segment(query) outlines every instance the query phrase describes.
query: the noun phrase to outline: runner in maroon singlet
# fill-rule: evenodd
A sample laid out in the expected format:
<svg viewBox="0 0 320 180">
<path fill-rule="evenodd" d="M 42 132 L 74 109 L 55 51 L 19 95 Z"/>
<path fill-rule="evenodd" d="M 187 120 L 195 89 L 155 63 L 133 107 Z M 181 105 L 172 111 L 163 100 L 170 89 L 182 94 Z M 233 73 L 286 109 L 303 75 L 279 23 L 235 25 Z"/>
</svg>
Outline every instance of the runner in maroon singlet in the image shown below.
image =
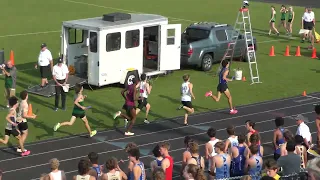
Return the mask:
<svg viewBox="0 0 320 180">
<path fill-rule="evenodd" d="M 139 100 L 140 99 L 136 97 L 137 92 L 136 88 L 137 82 L 136 80 L 133 80 L 134 84 L 130 85 L 125 89 L 120 92 L 125 100 L 125 103 L 122 108 L 122 109 L 126 110 L 126 114 L 125 114 L 120 111 L 119 111 L 114 115 L 114 119 L 120 116 L 125 119 L 125 127 L 127 126 L 127 122 L 129 119 L 130 123 L 124 135 L 131 136 L 135 134 L 131 132 L 133 126 L 136 120 L 136 112 L 135 101 Z"/>
<path fill-rule="evenodd" d="M 248 131 L 247 136 L 247 144 L 248 146 L 252 145 L 250 143 L 250 136 L 253 134 L 257 134 L 259 137 L 260 138 L 259 132 L 253 128 L 255 128 L 255 122 L 250 121 L 252 120 L 248 120 L 245 122 L 246 126 L 246 127 Z M 261 143 L 260 140 L 259 139 L 258 145 L 262 144 Z"/>
<path fill-rule="evenodd" d="M 173 159 L 169 154 L 170 144 L 168 142 L 164 142 L 159 144 L 160 150 L 160 152 L 164 159 L 162 161 L 161 166 L 165 173 L 165 180 L 172 180 L 173 170 Z"/>
</svg>

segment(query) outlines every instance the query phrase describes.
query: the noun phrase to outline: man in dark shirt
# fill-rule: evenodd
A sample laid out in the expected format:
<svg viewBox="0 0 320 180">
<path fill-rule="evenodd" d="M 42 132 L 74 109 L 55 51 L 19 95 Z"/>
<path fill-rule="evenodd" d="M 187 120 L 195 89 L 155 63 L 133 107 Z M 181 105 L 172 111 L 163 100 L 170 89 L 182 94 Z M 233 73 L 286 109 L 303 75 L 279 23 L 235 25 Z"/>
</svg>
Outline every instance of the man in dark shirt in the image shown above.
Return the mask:
<svg viewBox="0 0 320 180">
<path fill-rule="evenodd" d="M 288 175 L 301 172 L 300 171 L 300 168 L 301 160 L 300 156 L 294 153 L 295 149 L 295 142 L 291 141 L 288 141 L 286 145 L 286 149 L 288 152 L 288 154 L 284 156 L 282 156 L 278 159 L 277 163 L 279 167 L 283 167 L 282 168 L 283 175 Z"/>
</svg>

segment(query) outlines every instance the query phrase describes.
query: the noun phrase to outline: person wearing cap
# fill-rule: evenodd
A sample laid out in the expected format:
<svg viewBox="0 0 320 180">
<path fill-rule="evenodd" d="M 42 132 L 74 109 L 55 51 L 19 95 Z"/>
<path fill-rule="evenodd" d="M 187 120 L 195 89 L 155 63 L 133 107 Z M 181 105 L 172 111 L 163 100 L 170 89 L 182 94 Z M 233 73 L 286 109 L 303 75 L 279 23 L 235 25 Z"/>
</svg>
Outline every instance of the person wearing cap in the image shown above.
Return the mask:
<svg viewBox="0 0 320 180">
<path fill-rule="evenodd" d="M 41 45 L 41 50 L 39 54 L 38 61 L 38 62 L 35 66 L 36 70 L 40 65 L 41 83 L 40 87 L 41 86 L 40 90 L 46 86 L 48 85 L 48 79 L 46 78 L 50 77 L 50 74 L 53 68 L 53 60 L 51 52 L 47 49 L 47 45 L 44 43 L 42 44 Z"/>
<path fill-rule="evenodd" d="M 313 31 L 315 24 L 315 15 L 311 8 L 309 7 L 310 8 L 306 8 L 306 10 L 303 15 L 302 20 L 302 29 L 306 30 L 309 32 L 305 34 L 304 33 L 302 41 L 300 42 L 304 43 L 306 37 L 309 37 L 311 41 L 311 46 L 309 47 L 313 48 L 314 44 L 314 40 Z"/>
<path fill-rule="evenodd" d="M 2 71 L 2 75 L 3 73 L 5 76 L 5 80 L 4 78 L 5 84 L 5 94 L 4 92 L 7 102 L 7 108 L 9 108 L 9 101 L 8 101 L 10 97 L 15 96 L 16 80 L 17 69 L 16 68 L 10 60 L 8 61 L 7 61 L 6 65 L 3 65 L 0 67 Z"/>
<path fill-rule="evenodd" d="M 312 140 L 312 138 L 311 133 L 309 128 L 305 123 L 306 119 L 305 117 L 301 115 L 297 115 L 295 118 L 296 122 L 298 126 L 296 133 L 296 135 L 299 135 L 303 137 L 304 141 L 304 144 L 308 150 L 309 146 L 310 147 Z"/>
<path fill-rule="evenodd" d="M 65 107 L 66 99 L 66 93 L 63 88 L 63 87 L 68 85 L 65 83 L 67 83 L 69 71 L 67 65 L 64 64 L 62 59 L 60 58 L 59 57 L 58 62 L 53 68 L 53 70 L 52 72 L 53 78 L 56 84 L 55 87 L 56 94 L 55 95 L 55 106 L 54 110 L 56 111 L 58 110 L 60 95 L 61 97 L 62 105 L 62 109 L 65 110 L 66 110 L 66 105 Z"/>
</svg>

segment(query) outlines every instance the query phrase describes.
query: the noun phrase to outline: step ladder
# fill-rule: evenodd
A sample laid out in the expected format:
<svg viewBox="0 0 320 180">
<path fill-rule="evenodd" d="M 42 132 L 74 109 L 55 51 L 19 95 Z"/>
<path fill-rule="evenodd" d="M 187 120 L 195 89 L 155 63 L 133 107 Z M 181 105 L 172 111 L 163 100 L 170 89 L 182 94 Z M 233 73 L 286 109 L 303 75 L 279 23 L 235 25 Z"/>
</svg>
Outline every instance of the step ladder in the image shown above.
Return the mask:
<svg viewBox="0 0 320 180">
<path fill-rule="evenodd" d="M 239 38 L 240 33 L 242 33 L 243 37 L 244 38 L 246 47 L 243 55 L 247 58 L 249 65 L 250 74 L 252 83 L 250 84 L 261 83 L 260 80 L 258 69 L 258 65 L 257 63 L 255 50 L 253 38 L 252 31 L 250 16 L 249 10 L 247 7 L 243 7 L 239 9 L 239 10 L 232 34 L 231 40 L 228 45 L 228 47 L 223 57 L 221 62 L 226 59 L 230 59 L 230 63 L 229 68 L 230 70 L 231 65 L 234 55 L 234 51 Z M 220 62 L 220 66 L 217 73 L 218 74 L 222 68 L 222 64 Z"/>
</svg>

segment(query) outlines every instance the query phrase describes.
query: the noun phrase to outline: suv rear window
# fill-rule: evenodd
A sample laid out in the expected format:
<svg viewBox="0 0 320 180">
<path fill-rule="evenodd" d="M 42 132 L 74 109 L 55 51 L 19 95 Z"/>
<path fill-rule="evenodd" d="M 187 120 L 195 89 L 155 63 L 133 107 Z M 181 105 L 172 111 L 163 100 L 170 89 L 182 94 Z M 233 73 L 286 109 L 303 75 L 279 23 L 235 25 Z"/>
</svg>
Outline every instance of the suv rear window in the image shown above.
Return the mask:
<svg viewBox="0 0 320 180">
<path fill-rule="evenodd" d="M 188 41 L 197 41 L 201 40 L 206 39 L 209 37 L 210 33 L 210 31 L 208 30 L 200 29 L 192 28 L 188 28 L 187 30 L 186 28 L 186 32 L 185 34 Z"/>
</svg>

